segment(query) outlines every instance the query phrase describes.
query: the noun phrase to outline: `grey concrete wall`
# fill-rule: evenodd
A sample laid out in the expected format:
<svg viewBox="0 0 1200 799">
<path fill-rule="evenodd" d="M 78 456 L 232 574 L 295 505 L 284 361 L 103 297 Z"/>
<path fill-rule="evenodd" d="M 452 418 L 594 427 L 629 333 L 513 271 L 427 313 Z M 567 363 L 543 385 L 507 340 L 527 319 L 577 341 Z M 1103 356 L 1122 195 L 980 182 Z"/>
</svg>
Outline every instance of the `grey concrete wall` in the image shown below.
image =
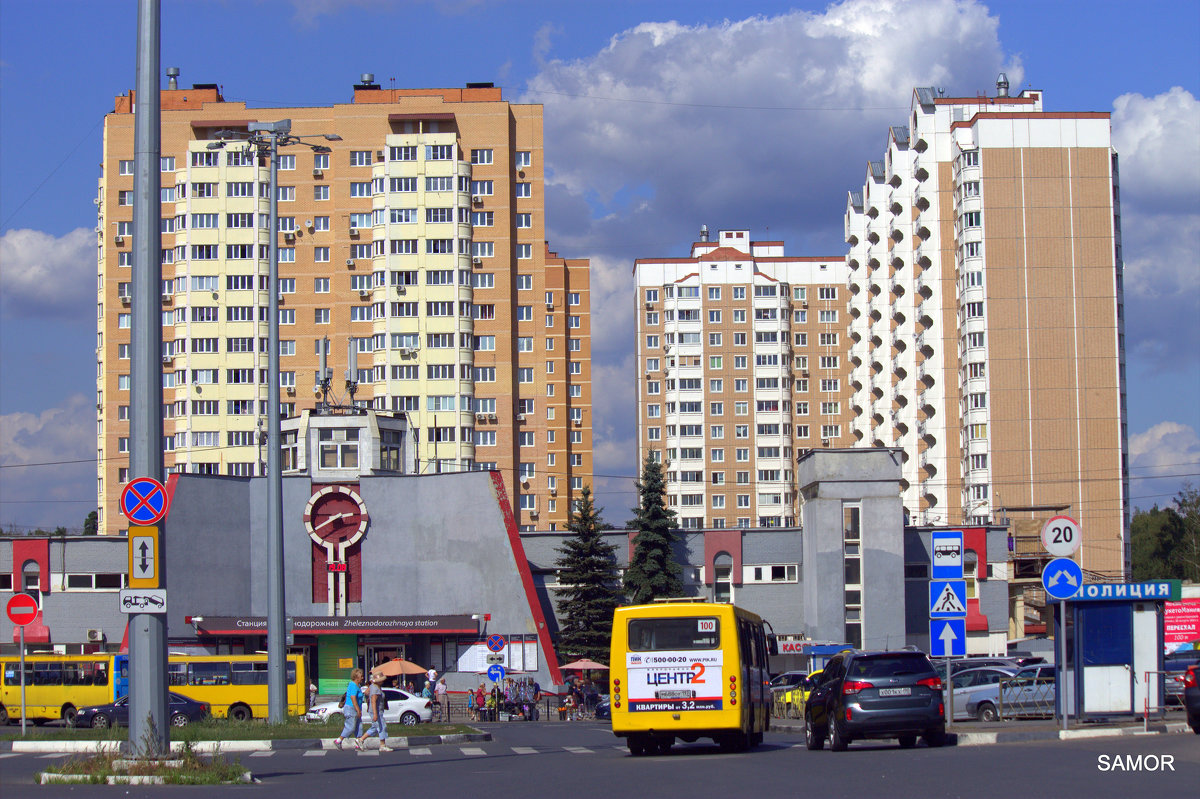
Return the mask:
<svg viewBox="0 0 1200 799">
<path fill-rule="evenodd" d="M 903 510 L 898 491 L 901 474 L 900 450 L 876 448 L 870 449 L 817 449 L 801 455 L 797 463 L 797 480 L 803 500 L 802 511 L 804 570 L 803 596 L 806 634 L 814 640 L 843 640 L 845 636 L 843 519 L 842 504 L 847 501 L 860 503 L 863 589 L 863 645 L 869 649 L 902 646 L 905 634 L 903 566 Z"/>
</svg>

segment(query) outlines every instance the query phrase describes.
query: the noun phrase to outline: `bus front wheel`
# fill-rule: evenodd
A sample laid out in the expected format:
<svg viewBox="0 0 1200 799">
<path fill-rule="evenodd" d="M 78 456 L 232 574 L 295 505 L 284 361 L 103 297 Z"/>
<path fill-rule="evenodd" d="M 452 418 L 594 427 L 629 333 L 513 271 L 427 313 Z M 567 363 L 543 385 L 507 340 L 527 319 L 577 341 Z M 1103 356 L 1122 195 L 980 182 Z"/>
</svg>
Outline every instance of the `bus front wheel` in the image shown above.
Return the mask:
<svg viewBox="0 0 1200 799">
<path fill-rule="evenodd" d="M 249 707 L 243 704 L 238 704 L 229 708 L 228 717 L 232 720 L 238 722 L 243 722 L 251 720 L 253 716 Z"/>
<path fill-rule="evenodd" d="M 7 710 L 3 705 L 0 705 L 0 725 L 7 725 L 10 721 Z"/>
</svg>

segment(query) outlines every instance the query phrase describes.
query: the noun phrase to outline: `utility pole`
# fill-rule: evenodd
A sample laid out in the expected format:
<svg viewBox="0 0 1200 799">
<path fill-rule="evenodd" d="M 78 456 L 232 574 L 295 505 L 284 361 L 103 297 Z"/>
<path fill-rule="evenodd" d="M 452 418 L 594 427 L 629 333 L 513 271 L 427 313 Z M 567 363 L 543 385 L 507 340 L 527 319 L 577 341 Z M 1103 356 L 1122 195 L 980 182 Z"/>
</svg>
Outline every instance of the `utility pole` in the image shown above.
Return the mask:
<svg viewBox="0 0 1200 799">
<path fill-rule="evenodd" d="M 130 478 L 148 477 L 161 482 L 164 476 L 162 395 L 162 287 L 160 209 L 161 164 L 160 115 L 160 0 L 139 0 L 134 117 L 135 129 L 131 349 L 130 440 Z M 138 612 L 129 616 L 130 677 L 129 684 L 129 747 L 136 756 L 150 757 L 162 755 L 169 749 L 166 679 L 167 671 L 167 622 L 165 614 Z M 166 588 L 164 558 L 167 536 L 160 520 L 158 553 L 160 588 Z"/>
</svg>

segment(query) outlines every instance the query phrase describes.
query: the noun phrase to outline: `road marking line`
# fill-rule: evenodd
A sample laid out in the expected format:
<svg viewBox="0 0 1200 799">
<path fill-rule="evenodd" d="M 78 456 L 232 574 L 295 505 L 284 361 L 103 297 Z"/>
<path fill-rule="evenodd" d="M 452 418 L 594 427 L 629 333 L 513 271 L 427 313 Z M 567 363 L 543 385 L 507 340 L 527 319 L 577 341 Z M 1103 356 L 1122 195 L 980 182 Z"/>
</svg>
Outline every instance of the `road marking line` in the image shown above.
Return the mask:
<svg viewBox="0 0 1200 799">
<path fill-rule="evenodd" d="M 511 747 L 513 752 L 519 755 L 523 755 L 536 754 L 538 749 L 531 747 Z"/>
<path fill-rule="evenodd" d="M 53 759 L 57 758 L 66 757 L 69 753 L 51 753 L 47 754 L 38 755 L 38 759 Z"/>
<path fill-rule="evenodd" d="M 475 747 L 459 747 L 463 755 L 472 756 L 483 756 L 487 754 L 483 749 Z"/>
<path fill-rule="evenodd" d="M 590 748 L 577 746 L 564 746 L 563 749 L 573 754 L 590 754 L 594 752 Z"/>
<path fill-rule="evenodd" d="M 430 748 L 426 747 L 416 747 L 409 749 L 410 754 L 416 756 L 430 756 L 432 753 Z"/>
<path fill-rule="evenodd" d="M 328 752 L 328 750 L 311 750 L 302 752 L 304 757 L 320 757 L 325 756 Z"/>
<path fill-rule="evenodd" d="M 255 751 L 250 753 L 249 757 L 270 757 L 275 754 L 275 750 L 266 750 L 264 751 Z"/>
<path fill-rule="evenodd" d="M 0 759 L 9 758 L 14 757 L 19 755 L 21 753 L 14 753 L 11 752 L 7 753 L 0 753 Z"/>
<path fill-rule="evenodd" d="M 359 751 L 358 754 L 360 756 L 377 757 L 381 754 L 378 749 L 374 749 L 368 750 L 364 749 Z"/>
</svg>

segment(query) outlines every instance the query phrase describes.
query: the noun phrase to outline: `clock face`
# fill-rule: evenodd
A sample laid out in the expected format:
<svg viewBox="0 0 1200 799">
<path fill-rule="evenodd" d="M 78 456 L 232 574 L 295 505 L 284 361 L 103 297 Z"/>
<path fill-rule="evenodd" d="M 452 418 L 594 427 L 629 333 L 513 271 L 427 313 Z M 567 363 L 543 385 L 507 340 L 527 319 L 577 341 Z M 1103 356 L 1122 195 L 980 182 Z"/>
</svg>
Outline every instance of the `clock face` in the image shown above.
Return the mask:
<svg viewBox="0 0 1200 799">
<path fill-rule="evenodd" d="M 355 543 L 365 532 L 369 518 L 361 495 L 346 486 L 327 486 L 312 496 L 307 504 L 304 515 L 304 523 L 311 538 L 319 543 Z"/>
</svg>

